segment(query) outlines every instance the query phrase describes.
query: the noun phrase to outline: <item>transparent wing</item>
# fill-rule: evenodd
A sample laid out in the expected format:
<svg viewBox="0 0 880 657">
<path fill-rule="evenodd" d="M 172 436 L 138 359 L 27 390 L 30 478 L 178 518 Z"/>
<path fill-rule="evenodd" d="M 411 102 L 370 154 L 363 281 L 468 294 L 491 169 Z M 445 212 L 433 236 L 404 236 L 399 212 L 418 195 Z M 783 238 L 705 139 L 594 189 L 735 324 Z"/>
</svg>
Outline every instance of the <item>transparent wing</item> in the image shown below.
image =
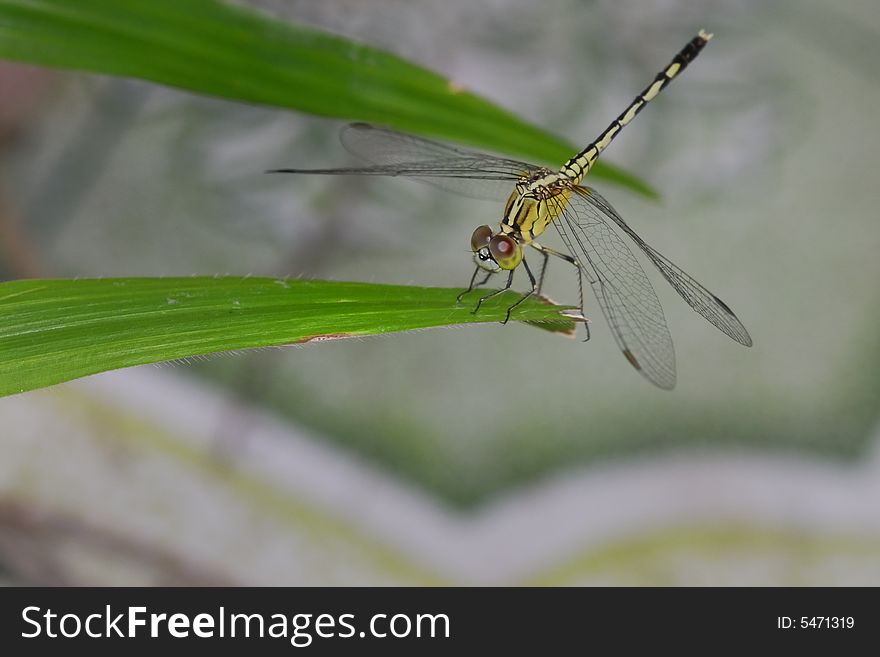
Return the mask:
<svg viewBox="0 0 880 657">
<path fill-rule="evenodd" d="M 611 219 L 625 232 L 648 257 L 683 299 L 696 311 L 720 330 L 736 341 L 746 346 L 752 346 L 752 340 L 746 328 L 727 305 L 688 274 L 640 238 L 624 221 L 608 202 L 597 192 L 591 188 L 580 187 L 577 195 L 587 205 L 593 208 L 597 212 Z"/>
<path fill-rule="evenodd" d="M 586 188 L 575 188 L 567 199 L 562 195 L 549 199 L 553 212 L 558 218 L 553 222 L 567 248 L 580 262 L 619 347 L 631 365 L 650 381 L 661 388 L 672 389 L 676 382 L 676 372 L 674 348 L 659 299 L 639 262 L 626 244 L 591 202 Z"/>
<path fill-rule="evenodd" d="M 519 161 L 485 154 L 362 123 L 354 123 L 343 128 L 340 133 L 340 139 L 344 147 L 355 156 L 367 162 L 371 166 L 327 169 L 279 169 L 274 172 L 307 174 L 400 176 L 413 178 L 471 198 L 502 200 L 507 198 L 516 182 L 543 168 Z"/>
</svg>

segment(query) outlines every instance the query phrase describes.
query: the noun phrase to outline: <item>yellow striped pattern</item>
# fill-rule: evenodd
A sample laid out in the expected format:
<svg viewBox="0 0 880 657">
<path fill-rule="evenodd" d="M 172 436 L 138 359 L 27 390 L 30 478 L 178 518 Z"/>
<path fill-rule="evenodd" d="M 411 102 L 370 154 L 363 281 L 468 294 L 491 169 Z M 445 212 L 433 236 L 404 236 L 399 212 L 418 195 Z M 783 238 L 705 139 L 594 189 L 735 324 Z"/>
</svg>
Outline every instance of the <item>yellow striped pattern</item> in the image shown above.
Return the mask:
<svg viewBox="0 0 880 657">
<path fill-rule="evenodd" d="M 514 236 L 523 245 L 528 244 L 543 232 L 550 223 L 558 217 L 567 202 L 572 187 L 579 184 L 603 151 L 623 128 L 681 72 L 695 58 L 713 35 L 701 30 L 673 59 L 669 65 L 655 77 L 654 81 L 615 119 L 597 139 L 563 165 L 557 173 L 544 168 L 518 184 L 508 199 L 501 224 L 502 233 Z"/>
</svg>

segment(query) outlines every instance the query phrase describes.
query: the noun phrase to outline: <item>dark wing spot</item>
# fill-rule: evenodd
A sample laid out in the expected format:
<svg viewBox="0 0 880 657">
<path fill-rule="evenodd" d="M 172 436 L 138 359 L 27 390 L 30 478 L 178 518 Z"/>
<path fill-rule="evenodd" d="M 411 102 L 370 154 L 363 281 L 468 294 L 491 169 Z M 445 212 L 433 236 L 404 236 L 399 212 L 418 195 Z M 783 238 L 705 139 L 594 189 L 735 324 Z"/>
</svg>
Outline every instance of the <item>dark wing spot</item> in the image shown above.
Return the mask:
<svg viewBox="0 0 880 657">
<path fill-rule="evenodd" d="M 629 349 L 626 349 L 622 352 L 626 358 L 635 369 L 641 370 L 641 366 L 635 357 Z"/>
<path fill-rule="evenodd" d="M 733 312 L 721 299 L 714 295 L 712 295 L 714 301 L 726 311 L 730 316 L 735 316 Z"/>
</svg>

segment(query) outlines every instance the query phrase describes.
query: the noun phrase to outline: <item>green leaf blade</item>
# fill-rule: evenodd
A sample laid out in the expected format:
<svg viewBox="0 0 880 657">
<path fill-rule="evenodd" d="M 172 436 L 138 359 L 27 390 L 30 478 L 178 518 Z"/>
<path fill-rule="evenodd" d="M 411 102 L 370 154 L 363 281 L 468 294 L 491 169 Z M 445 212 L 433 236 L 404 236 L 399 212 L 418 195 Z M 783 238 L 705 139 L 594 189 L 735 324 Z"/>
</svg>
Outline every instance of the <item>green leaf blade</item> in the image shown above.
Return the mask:
<svg viewBox="0 0 880 657">
<path fill-rule="evenodd" d="M 193 277 L 59 280 L 29 280 L 0 283 L 0 396 L 18 393 L 117 368 L 173 360 L 231 350 L 268 347 L 454 325 L 503 321 L 508 307 L 519 297 L 517 292 L 508 292 L 486 303 L 475 316 L 471 311 L 480 291 L 475 291 L 460 305 L 455 304 L 458 289 L 239 277 Z M 576 323 L 561 314 L 567 308 L 531 298 L 517 308 L 510 319 L 539 325 L 549 331 L 572 334 Z"/>
<path fill-rule="evenodd" d="M 533 162 L 559 166 L 580 148 L 527 122 L 474 93 L 462 89 L 448 79 L 387 52 L 342 37 L 303 26 L 273 20 L 257 13 L 215 0 L 76 0 L 0 0 L 0 57 L 46 66 L 139 78 L 208 95 L 301 111 L 328 117 L 371 122 L 414 133 L 428 135 L 525 158 Z M 590 173 L 648 196 L 657 196 L 643 181 L 602 161 Z"/>
</svg>

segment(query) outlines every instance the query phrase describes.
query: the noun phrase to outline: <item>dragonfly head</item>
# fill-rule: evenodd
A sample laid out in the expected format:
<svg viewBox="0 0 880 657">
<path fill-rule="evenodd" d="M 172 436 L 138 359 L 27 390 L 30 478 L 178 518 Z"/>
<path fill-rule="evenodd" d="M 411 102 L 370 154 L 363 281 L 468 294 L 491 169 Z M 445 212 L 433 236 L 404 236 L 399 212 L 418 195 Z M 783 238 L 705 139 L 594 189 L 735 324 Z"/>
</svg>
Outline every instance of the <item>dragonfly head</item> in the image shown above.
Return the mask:
<svg viewBox="0 0 880 657">
<path fill-rule="evenodd" d="M 472 235 L 471 247 L 475 255 L 475 260 L 478 266 L 491 271 L 497 271 L 498 269 L 513 270 L 519 265 L 523 257 L 522 250 L 518 242 L 513 237 L 500 233 L 495 235 L 489 226 L 484 225 L 477 228 Z"/>
</svg>

